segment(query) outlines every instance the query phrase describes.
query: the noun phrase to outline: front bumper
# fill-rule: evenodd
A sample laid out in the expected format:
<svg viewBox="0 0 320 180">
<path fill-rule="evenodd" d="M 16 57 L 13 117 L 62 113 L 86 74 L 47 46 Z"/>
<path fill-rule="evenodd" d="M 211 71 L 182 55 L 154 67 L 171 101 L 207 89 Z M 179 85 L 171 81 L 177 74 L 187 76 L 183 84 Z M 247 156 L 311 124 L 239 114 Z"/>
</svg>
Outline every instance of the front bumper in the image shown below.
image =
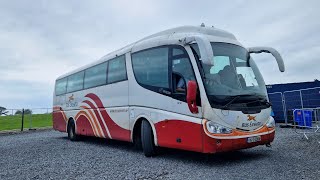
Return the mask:
<svg viewBox="0 0 320 180">
<path fill-rule="evenodd" d="M 205 134 L 204 133 L 203 146 L 203 153 L 210 153 L 223 152 L 236 150 L 249 148 L 254 147 L 259 145 L 263 145 L 271 143 L 274 139 L 275 135 L 275 128 L 269 128 L 265 126 L 254 132 L 245 132 L 237 130 L 232 131 L 234 133 L 221 135 L 211 134 L 204 128 Z M 248 143 L 247 140 L 248 137 L 252 137 L 254 136 L 260 136 L 261 140 L 257 142 Z"/>
</svg>

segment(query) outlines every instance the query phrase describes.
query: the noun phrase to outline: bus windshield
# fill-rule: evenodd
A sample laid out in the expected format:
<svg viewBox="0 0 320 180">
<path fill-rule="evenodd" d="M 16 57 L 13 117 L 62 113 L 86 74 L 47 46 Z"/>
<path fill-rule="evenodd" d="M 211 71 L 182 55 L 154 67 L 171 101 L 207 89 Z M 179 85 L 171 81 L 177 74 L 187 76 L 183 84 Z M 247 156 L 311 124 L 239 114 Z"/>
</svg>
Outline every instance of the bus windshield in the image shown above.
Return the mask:
<svg viewBox="0 0 320 180">
<path fill-rule="evenodd" d="M 224 43 L 211 43 L 214 55 L 213 64 L 212 66 L 201 63 L 202 75 L 203 80 L 207 95 L 209 99 L 210 103 L 213 107 L 219 107 L 234 104 L 255 102 L 259 100 L 262 102 L 266 102 L 266 89 L 264 81 L 256 65 L 249 55 L 248 51 L 244 48 L 236 45 Z M 261 106 L 261 103 L 258 104 Z"/>
</svg>

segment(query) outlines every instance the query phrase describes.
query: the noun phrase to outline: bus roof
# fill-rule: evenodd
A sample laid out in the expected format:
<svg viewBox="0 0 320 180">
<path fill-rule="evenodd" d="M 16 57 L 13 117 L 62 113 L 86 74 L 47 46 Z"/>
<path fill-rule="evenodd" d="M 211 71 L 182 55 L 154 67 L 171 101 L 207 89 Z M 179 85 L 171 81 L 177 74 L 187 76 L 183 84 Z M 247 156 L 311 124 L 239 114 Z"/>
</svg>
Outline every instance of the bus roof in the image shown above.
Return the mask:
<svg viewBox="0 0 320 180">
<path fill-rule="evenodd" d="M 126 46 L 118 50 L 112 52 L 104 56 L 97 61 L 76 69 L 70 72 L 58 77 L 57 79 L 61 79 L 70 75 L 88 68 L 101 63 L 109 60 L 120 55 L 122 55 L 132 50 L 133 47 L 138 44 L 142 43 L 151 39 L 158 40 L 165 36 L 166 37 L 173 37 L 177 35 L 179 35 L 178 37 L 191 35 L 194 34 L 203 34 L 208 36 L 209 37 L 221 38 L 229 40 L 233 42 L 236 42 L 237 40 L 234 35 L 226 31 L 213 27 L 206 27 L 203 25 L 199 26 L 182 26 L 162 31 L 146 37 L 140 40 Z"/>
</svg>

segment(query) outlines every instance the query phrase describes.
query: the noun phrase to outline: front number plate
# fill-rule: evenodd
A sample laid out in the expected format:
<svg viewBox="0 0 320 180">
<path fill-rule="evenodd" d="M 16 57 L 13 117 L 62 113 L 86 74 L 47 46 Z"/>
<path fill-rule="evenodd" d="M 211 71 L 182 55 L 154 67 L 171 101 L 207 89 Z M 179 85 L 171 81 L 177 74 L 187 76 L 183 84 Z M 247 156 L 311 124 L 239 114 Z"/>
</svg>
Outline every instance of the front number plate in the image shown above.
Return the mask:
<svg viewBox="0 0 320 180">
<path fill-rule="evenodd" d="M 261 136 L 255 136 L 253 137 L 248 137 L 247 139 L 247 143 L 251 143 L 261 141 Z"/>
</svg>

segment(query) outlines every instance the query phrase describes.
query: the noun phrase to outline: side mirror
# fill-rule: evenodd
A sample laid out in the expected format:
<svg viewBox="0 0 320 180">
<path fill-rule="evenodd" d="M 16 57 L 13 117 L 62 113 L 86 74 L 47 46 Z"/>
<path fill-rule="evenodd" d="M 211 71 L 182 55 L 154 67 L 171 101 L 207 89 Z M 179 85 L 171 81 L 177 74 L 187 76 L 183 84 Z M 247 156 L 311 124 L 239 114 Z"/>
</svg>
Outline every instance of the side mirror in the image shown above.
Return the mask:
<svg viewBox="0 0 320 180">
<path fill-rule="evenodd" d="M 188 82 L 187 95 L 187 102 L 189 109 L 192 112 L 190 113 L 197 114 L 198 112 L 198 108 L 196 103 L 197 89 L 197 85 L 195 81 L 190 81 Z"/>
<path fill-rule="evenodd" d="M 276 60 L 280 71 L 283 72 L 285 71 L 285 67 L 284 62 L 279 52 L 273 48 L 269 47 L 250 47 L 252 48 L 248 48 L 249 53 L 270 53 L 274 56 Z"/>
</svg>

